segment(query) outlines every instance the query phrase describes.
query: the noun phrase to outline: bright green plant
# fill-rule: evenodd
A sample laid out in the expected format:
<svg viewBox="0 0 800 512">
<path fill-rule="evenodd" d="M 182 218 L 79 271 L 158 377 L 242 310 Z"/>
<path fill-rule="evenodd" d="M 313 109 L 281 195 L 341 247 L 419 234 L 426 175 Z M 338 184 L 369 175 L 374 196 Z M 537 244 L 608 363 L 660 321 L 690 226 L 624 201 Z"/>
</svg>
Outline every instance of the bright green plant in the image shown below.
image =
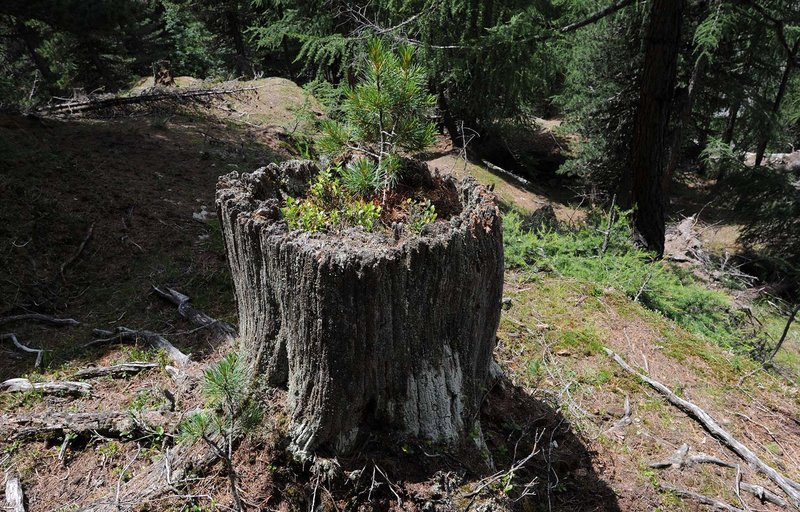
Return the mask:
<svg viewBox="0 0 800 512">
<path fill-rule="evenodd" d="M 360 158 L 353 161 L 344 168 L 341 173 L 342 184 L 353 194 L 358 197 L 365 198 L 374 195 L 376 191 L 380 189 L 384 181 L 383 173 L 380 167 L 367 158 Z"/>
<path fill-rule="evenodd" d="M 409 209 L 408 218 L 408 224 L 412 230 L 418 233 L 427 225 L 434 222 L 436 220 L 437 216 L 434 205 L 428 200 L 421 202 L 416 202 L 410 198 L 406 200 Z"/>
<path fill-rule="evenodd" d="M 262 411 L 252 399 L 247 388 L 246 370 L 240 359 L 234 354 L 230 354 L 205 372 L 203 392 L 207 407 L 190 413 L 180 426 L 181 439 L 191 441 L 203 440 L 225 464 L 236 510 L 242 510 L 242 503 L 237 488 L 237 475 L 232 463 L 233 447 L 236 440 L 254 429 L 261 421 Z"/>
<path fill-rule="evenodd" d="M 400 150 L 415 151 L 423 149 L 435 142 L 435 126 L 427 119 L 436 99 L 427 92 L 425 69 L 413 63 L 414 49 L 409 46 L 402 47 L 395 53 L 387 50 L 381 40 L 375 39 L 369 42 L 367 62 L 359 84 L 345 91 L 345 99 L 341 107 L 344 117 L 343 122 L 331 120 L 322 123 L 322 136 L 318 145 L 323 151 L 336 156 L 355 150 L 374 159 L 382 179 L 381 187 L 385 190 L 392 187 L 397 176 L 400 162 L 398 155 Z"/>
<path fill-rule="evenodd" d="M 309 187 L 308 196 L 304 199 L 287 198 L 286 204 L 281 210 L 283 216 L 290 228 L 313 232 L 322 232 L 341 229 L 348 227 L 360 226 L 370 231 L 374 229 L 380 217 L 381 207 L 371 201 L 360 199 L 363 195 L 363 189 L 354 189 L 349 187 L 365 186 L 360 177 L 347 174 L 370 173 L 369 160 L 360 165 L 357 160 L 350 170 L 343 171 L 338 167 L 321 172 Z M 363 181 L 369 181 L 367 176 Z M 378 182 L 373 178 L 373 183 Z"/>
</svg>

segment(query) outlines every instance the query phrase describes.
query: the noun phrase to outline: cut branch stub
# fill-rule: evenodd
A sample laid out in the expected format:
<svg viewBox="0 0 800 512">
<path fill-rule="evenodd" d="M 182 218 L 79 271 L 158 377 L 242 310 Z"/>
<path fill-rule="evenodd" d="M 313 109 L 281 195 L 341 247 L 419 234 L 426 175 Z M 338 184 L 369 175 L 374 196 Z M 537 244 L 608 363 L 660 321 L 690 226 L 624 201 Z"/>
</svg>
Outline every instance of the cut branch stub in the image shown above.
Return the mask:
<svg viewBox="0 0 800 512">
<path fill-rule="evenodd" d="M 274 164 L 250 174 L 222 176 L 217 186 L 217 203 L 236 292 L 239 313 L 241 353 L 248 361 L 254 382 L 288 386 L 293 451 L 301 456 L 321 449 L 346 453 L 368 427 L 451 444 L 464 440 L 473 427 L 481 399 L 487 388 L 501 305 L 503 278 L 502 222 L 492 195 L 470 178 L 460 184 L 446 177 L 440 184 L 458 195 L 461 210 L 449 219 L 427 225 L 419 235 L 408 235 L 396 242 L 391 235 L 354 228 L 335 234 L 315 234 L 289 230 L 278 209 L 287 196 L 300 196 L 319 170 L 310 162 L 288 162 L 279 166 Z M 432 183 L 427 170 L 416 169 L 416 182 Z"/>
</svg>

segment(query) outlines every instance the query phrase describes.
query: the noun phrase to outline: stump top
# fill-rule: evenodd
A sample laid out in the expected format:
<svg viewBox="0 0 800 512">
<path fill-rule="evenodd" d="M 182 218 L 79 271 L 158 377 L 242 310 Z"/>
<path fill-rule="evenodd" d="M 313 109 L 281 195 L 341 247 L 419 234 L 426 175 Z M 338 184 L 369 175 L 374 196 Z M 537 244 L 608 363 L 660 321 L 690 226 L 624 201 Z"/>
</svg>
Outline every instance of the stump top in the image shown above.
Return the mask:
<svg viewBox="0 0 800 512">
<path fill-rule="evenodd" d="M 337 232 L 310 232 L 289 229 L 279 210 L 288 197 L 297 197 L 305 194 L 309 184 L 320 171 L 314 162 L 293 160 L 278 164 L 272 163 L 251 173 L 232 172 L 219 178 L 216 195 L 218 206 L 236 215 L 237 222 L 249 225 L 274 242 L 288 243 L 318 255 L 321 259 L 328 255 L 345 261 L 355 258 L 363 263 L 373 260 L 394 259 L 408 252 L 450 242 L 455 235 L 478 229 L 489 231 L 501 228 L 500 214 L 493 194 L 471 177 L 460 180 L 447 176 L 443 178 L 446 184 L 456 189 L 461 211 L 445 221 L 439 220 L 425 226 L 418 235 L 405 228 L 398 240 L 387 230 L 367 231 L 360 227 L 350 227 Z M 422 179 L 431 180 L 430 170 L 420 168 L 414 172 L 427 173 Z"/>
</svg>

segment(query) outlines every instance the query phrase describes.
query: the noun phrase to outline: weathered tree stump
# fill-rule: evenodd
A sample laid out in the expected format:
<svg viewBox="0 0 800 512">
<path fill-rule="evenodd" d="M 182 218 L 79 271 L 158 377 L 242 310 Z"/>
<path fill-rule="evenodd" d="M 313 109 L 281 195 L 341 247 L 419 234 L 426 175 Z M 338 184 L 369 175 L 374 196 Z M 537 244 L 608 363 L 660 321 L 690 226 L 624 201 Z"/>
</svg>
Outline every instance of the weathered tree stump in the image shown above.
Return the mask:
<svg viewBox="0 0 800 512">
<path fill-rule="evenodd" d="M 314 234 L 289 230 L 278 209 L 287 195 L 302 196 L 310 179 L 319 171 L 311 162 L 289 162 L 279 166 L 274 164 L 249 174 L 234 173 L 221 177 L 217 187 L 217 202 L 239 310 L 241 353 L 249 362 L 253 377 L 274 385 L 288 384 L 291 448 L 300 455 L 324 449 L 343 454 L 353 447 L 359 433 L 374 429 L 453 444 L 465 439 L 475 426 L 482 397 L 487 392 L 500 313 L 503 279 L 503 255 L 501 219 L 492 195 L 470 178 L 460 184 L 446 177 L 444 184 L 457 194 L 462 209 L 448 220 L 427 225 L 420 235 L 408 234 L 396 241 L 389 233 L 369 233 L 358 227 L 336 234 Z"/>
</svg>

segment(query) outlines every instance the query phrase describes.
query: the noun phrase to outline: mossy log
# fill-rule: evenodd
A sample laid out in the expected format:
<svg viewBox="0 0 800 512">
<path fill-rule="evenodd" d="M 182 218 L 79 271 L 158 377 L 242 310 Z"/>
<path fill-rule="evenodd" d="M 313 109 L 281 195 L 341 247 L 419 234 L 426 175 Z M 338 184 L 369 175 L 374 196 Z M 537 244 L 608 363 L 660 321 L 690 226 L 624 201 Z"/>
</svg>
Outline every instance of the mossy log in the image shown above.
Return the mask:
<svg viewBox="0 0 800 512">
<path fill-rule="evenodd" d="M 352 228 L 340 233 L 323 234 L 289 230 L 278 209 L 287 196 L 303 196 L 309 182 L 319 171 L 311 162 L 289 162 L 279 166 L 274 164 L 249 174 L 234 173 L 221 177 L 217 187 L 217 203 L 238 304 L 241 354 L 248 360 L 254 381 L 275 385 L 288 385 L 291 447 L 298 456 L 320 451 L 346 453 L 356 445 L 361 434 L 376 430 L 452 444 L 465 440 L 474 429 L 482 397 L 487 392 L 500 313 L 503 282 L 503 252 L 501 219 L 493 196 L 471 178 L 459 183 L 449 178 L 437 181 L 460 202 L 460 209 L 449 218 L 427 225 L 420 234 L 407 232 L 398 238 L 389 233 Z M 419 166 L 412 177 L 417 182 L 433 183 L 429 172 Z"/>
</svg>

